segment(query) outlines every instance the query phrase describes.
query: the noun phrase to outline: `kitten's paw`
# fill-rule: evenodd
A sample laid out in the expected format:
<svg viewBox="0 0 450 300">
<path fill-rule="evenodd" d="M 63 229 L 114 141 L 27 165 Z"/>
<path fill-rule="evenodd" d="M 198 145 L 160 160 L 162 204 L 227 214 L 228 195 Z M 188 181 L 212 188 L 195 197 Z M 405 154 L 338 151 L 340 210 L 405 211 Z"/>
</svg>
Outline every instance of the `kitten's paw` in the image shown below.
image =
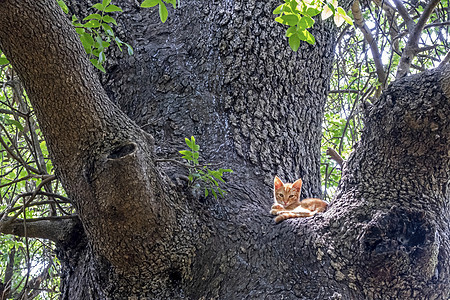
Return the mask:
<svg viewBox="0 0 450 300">
<path fill-rule="evenodd" d="M 277 209 L 271 209 L 270 212 L 270 214 L 275 215 L 277 215 L 278 211 Z"/>
<path fill-rule="evenodd" d="M 282 211 L 278 211 L 277 210 L 276 215 L 281 215 L 285 213 L 288 213 L 290 211 L 280 210 Z"/>
<path fill-rule="evenodd" d="M 280 210 L 284 209 L 284 207 L 279 204 L 276 204 L 272 205 L 270 212 L 271 214 L 276 215 L 277 215 Z"/>
</svg>

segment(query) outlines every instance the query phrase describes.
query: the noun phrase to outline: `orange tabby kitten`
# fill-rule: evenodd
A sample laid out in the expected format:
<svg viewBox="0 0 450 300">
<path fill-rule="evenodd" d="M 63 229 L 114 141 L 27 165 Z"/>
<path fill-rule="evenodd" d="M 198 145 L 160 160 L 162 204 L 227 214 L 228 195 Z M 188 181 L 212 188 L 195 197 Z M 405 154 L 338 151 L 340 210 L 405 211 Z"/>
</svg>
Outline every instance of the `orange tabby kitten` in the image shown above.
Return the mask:
<svg viewBox="0 0 450 300">
<path fill-rule="evenodd" d="M 312 216 L 319 212 L 324 212 L 328 206 L 327 202 L 317 198 L 307 198 L 300 201 L 300 196 L 302 184 L 302 180 L 299 179 L 293 183 L 287 183 L 285 184 L 275 175 L 274 184 L 274 199 L 275 203 L 272 205 L 270 213 L 277 216 L 274 221 L 278 223 L 289 218 L 306 217 Z"/>
</svg>

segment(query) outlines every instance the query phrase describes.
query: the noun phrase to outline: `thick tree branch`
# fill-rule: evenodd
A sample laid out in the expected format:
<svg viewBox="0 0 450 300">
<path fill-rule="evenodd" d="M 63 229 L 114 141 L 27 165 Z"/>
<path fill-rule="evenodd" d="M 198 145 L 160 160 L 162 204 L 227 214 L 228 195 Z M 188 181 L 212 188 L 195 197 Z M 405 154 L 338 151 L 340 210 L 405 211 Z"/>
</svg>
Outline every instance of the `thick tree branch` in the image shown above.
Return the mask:
<svg viewBox="0 0 450 300">
<path fill-rule="evenodd" d="M 174 238 L 174 230 L 181 236 L 188 234 L 178 219 L 188 213 L 185 209 L 175 213 L 178 206 L 174 204 L 177 193 L 163 191 L 173 191 L 167 178 L 161 176 L 154 163 L 153 138 L 144 132 L 110 101 L 90 63 L 77 33 L 58 5 L 54 0 L 33 1 L 24 0 L 19 3 L 12 0 L 4 0 L 0 6 L 0 46 L 19 75 L 33 106 L 63 186 L 75 204 L 94 253 L 104 258 L 123 272 L 134 272 L 142 277 L 154 278 L 155 270 L 160 273 L 182 256 L 171 256 L 172 263 L 167 263 L 167 251 L 154 251 L 160 247 L 167 249 L 180 246 L 180 242 Z M 0 225 L 8 227 L 11 218 Z M 133 246 L 138 241 L 140 247 Z M 152 261 L 150 265 L 142 262 Z"/>
<path fill-rule="evenodd" d="M 70 234 L 73 228 L 78 222 L 78 218 L 75 216 L 69 216 L 69 218 L 63 217 L 51 217 L 43 219 L 42 218 L 38 220 L 28 219 L 26 223 L 26 236 L 32 238 L 41 238 L 50 240 L 58 243 L 66 240 L 66 239 Z M 2 227 L 1 233 L 14 235 L 24 237 L 25 235 L 24 220 L 20 219 L 17 219 L 10 223 L 6 226 Z"/>
</svg>

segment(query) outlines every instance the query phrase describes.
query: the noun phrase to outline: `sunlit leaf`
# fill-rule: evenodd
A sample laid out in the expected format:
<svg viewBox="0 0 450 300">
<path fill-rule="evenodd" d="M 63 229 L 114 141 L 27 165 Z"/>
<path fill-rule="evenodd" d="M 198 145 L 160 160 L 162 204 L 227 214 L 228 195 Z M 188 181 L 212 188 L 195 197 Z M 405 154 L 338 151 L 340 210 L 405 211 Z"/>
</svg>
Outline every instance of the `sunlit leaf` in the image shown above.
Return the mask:
<svg viewBox="0 0 450 300">
<path fill-rule="evenodd" d="M 160 18 L 163 23 L 165 23 L 168 17 L 168 11 L 164 3 L 160 1 L 159 8 L 159 12 Z"/>
<path fill-rule="evenodd" d="M 107 12 L 122 12 L 123 10 L 119 7 L 115 5 L 110 5 L 106 7 L 104 11 Z"/>
<path fill-rule="evenodd" d="M 141 7 L 145 8 L 152 7 L 153 7 L 159 4 L 160 0 L 145 0 L 141 5 Z"/>
<path fill-rule="evenodd" d="M 289 44 L 293 51 L 297 51 L 300 45 L 300 40 L 298 34 L 294 34 L 289 37 Z"/>
</svg>

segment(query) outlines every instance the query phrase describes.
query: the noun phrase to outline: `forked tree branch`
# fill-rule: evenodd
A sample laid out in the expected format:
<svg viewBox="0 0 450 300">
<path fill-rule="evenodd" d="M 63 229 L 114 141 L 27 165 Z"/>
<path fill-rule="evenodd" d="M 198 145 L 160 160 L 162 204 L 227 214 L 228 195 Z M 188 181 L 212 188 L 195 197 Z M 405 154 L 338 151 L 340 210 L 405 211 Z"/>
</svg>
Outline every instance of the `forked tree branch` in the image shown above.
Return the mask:
<svg viewBox="0 0 450 300">
<path fill-rule="evenodd" d="M 398 68 L 396 78 L 400 78 L 406 76 L 409 72 L 413 59 L 417 54 L 419 50 L 418 44 L 420 36 L 424 28 L 426 23 L 429 18 L 435 7 L 439 4 L 440 0 L 431 0 L 425 8 L 422 14 L 419 19 L 415 25 L 413 30 L 410 30 L 410 26 L 408 23 L 408 31 L 410 35 L 402 54 Z M 394 0 L 395 3 L 400 2 L 399 0 Z M 399 9 L 399 13 L 403 16 Z M 398 8 L 401 6 L 396 6 Z"/>
</svg>

